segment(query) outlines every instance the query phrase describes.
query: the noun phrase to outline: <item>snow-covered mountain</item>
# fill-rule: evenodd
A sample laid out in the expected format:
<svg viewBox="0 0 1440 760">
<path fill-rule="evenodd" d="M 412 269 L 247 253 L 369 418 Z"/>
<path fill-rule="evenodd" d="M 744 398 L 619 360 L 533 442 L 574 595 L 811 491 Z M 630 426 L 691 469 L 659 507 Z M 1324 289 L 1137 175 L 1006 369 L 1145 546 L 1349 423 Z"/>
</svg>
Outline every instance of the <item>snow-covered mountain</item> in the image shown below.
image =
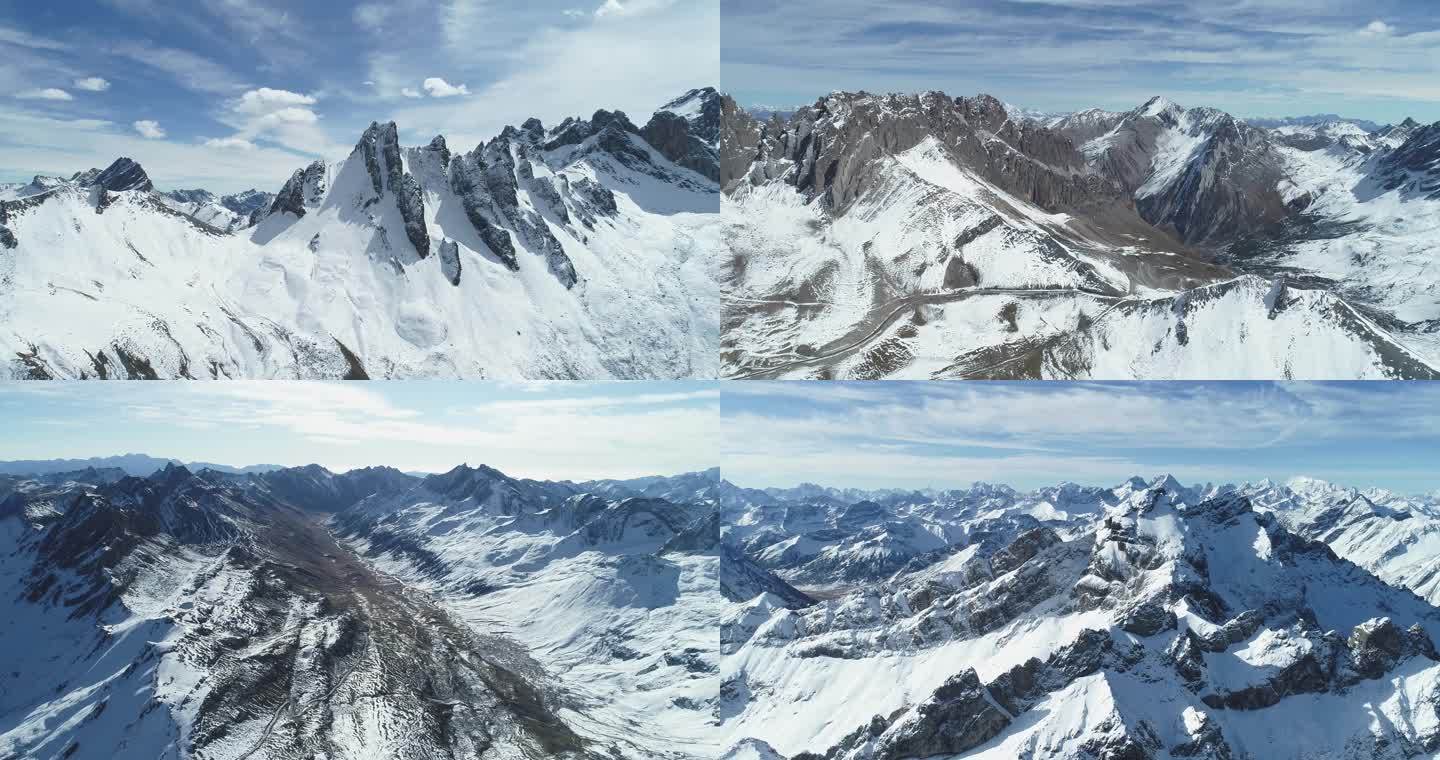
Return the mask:
<svg viewBox="0 0 1440 760">
<path fill-rule="evenodd" d="M 129 159 L 65 179 L 39 177 L 28 186 L 7 189 L 0 211 L 0 351 L 11 357 L 0 371 L 17 378 L 407 377 L 660 378 L 716 376 L 719 306 L 712 262 L 717 249 L 719 96 L 709 87 L 682 95 L 637 126 L 621 112 L 597 111 L 589 120 L 570 118 L 548 129 L 534 118 L 467 152 L 453 152 L 441 136 L 420 147 L 401 146 L 395 123 L 371 124 L 346 159 L 299 168 L 272 199 L 255 193 L 217 199 L 203 192 L 157 193 L 142 167 Z"/>
<path fill-rule="evenodd" d="M 1314 481 L 1188 488 L 1169 476 L 1102 489 L 1068 484 L 1028 493 L 990 485 L 938 494 L 931 504 L 899 504 L 873 518 L 932 525 L 948 544 L 893 571 L 881 567 L 814 594 L 810 605 L 757 587 L 751 599 L 731 599 L 722 626 L 722 727 L 729 758 L 1190 758 L 1359 759 L 1429 757 L 1440 747 L 1440 609 L 1395 582 L 1388 584 L 1348 558 L 1346 545 L 1379 555 L 1397 535 L 1339 536 L 1331 529 L 1350 522 L 1320 517 L 1359 496 L 1418 511 L 1423 500 L 1374 491 L 1368 496 Z M 765 551 L 793 538 L 865 533 L 863 522 L 836 530 L 853 505 L 749 502 L 728 511 L 723 543 L 756 566 L 784 564 Z M 789 520 L 752 519 L 778 506 L 792 510 Z M 802 569 L 779 567 L 776 580 L 804 575 Z M 1311 530 L 1333 544 L 1312 540 L 1298 530 Z"/>
<path fill-rule="evenodd" d="M 161 200 L 172 208 L 211 226 L 227 232 L 233 232 L 251 225 L 256 212 L 271 205 L 274 200 L 274 194 L 253 189 L 234 194 L 220 196 L 203 189 L 169 191 L 160 193 Z"/>
<path fill-rule="evenodd" d="M 1340 122 L 1352 124 L 1367 132 L 1373 132 L 1383 129 L 1383 125 L 1364 119 L 1350 118 L 1331 113 L 1309 115 L 1289 117 L 1260 117 L 1247 119 L 1246 122 L 1254 126 L 1268 128 L 1309 126 Z"/>
<path fill-rule="evenodd" d="M 117 469 L 127 474 L 142 477 L 147 476 L 172 464 L 183 464 L 193 471 L 209 469 L 221 472 L 244 473 L 255 473 L 283 469 L 278 465 L 249 465 L 241 467 L 205 462 L 185 462 L 171 458 L 159 458 L 144 454 L 131 453 L 122 455 L 81 459 L 26 460 L 0 461 L 0 474 L 17 475 L 46 475 L 90 468 L 107 469 Z"/>
<path fill-rule="evenodd" d="M 850 378 L 1432 378 L 1440 365 L 1440 274 L 1432 271 L 1438 153 L 1421 126 L 1409 123 L 1368 132 L 1351 120 L 1262 128 L 1212 108 L 1186 108 L 1160 97 L 1124 113 L 1091 109 L 1063 115 L 1030 115 L 989 96 L 952 98 L 940 92 L 887 96 L 836 92 L 782 120 L 761 121 L 725 100 L 721 177 L 725 245 L 722 371 L 733 377 Z"/>
<path fill-rule="evenodd" d="M 421 479 L 384 467 L 334 474 L 315 466 L 245 474 L 170 466 L 144 478 L 94 469 L 44 476 L 0 476 L 0 581 L 8 607 L 0 622 L 0 754 L 6 757 L 345 758 L 713 758 L 717 681 L 718 533 L 712 507 L 629 495 L 595 496 L 570 483 L 514 480 L 490 468 L 463 468 Z"/>
</svg>

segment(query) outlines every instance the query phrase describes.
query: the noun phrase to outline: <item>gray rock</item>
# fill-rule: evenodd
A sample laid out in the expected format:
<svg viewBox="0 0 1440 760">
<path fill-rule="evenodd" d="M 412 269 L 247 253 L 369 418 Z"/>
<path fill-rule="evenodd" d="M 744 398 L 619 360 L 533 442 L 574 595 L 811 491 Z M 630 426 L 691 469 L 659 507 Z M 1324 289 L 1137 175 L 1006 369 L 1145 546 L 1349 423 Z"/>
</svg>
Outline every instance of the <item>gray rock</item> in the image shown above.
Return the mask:
<svg viewBox="0 0 1440 760">
<path fill-rule="evenodd" d="M 705 139 L 690 133 L 690 124 L 685 118 L 668 111 L 657 111 L 641 131 L 642 137 L 654 148 L 673 163 L 692 170 L 716 182 L 720 179 L 719 154 Z"/>
<path fill-rule="evenodd" d="M 373 121 L 351 153 L 362 157 L 376 195 L 382 197 L 387 188 L 394 194 L 407 236 L 421 259 L 429 254 L 429 239 L 424 217 L 423 195 L 417 181 L 404 171 L 396 124 L 392 121 L 382 124 Z"/>
<path fill-rule="evenodd" d="M 1120 620 L 1120 629 L 1139 636 L 1149 636 L 1175 628 L 1177 621 L 1175 614 L 1158 600 L 1151 600 L 1129 609 Z"/>
<path fill-rule="evenodd" d="M 454 285 L 459 286 L 461 275 L 461 263 L 459 255 L 458 243 L 454 241 L 441 239 L 439 247 L 439 253 L 442 271 L 448 280 Z"/>
<path fill-rule="evenodd" d="M 150 191 L 154 189 L 153 183 L 140 165 L 128 157 L 120 157 L 104 170 L 94 174 L 93 181 L 82 184 L 94 184 L 110 191 L 126 191 L 131 190 Z"/>
<path fill-rule="evenodd" d="M 997 735 L 1010 724 L 1011 719 L 992 702 L 974 669 L 967 669 L 950 678 L 916 709 L 916 717 L 890 729 L 883 737 L 873 756 L 879 760 L 894 760 L 958 754 L 979 746 Z"/>
</svg>

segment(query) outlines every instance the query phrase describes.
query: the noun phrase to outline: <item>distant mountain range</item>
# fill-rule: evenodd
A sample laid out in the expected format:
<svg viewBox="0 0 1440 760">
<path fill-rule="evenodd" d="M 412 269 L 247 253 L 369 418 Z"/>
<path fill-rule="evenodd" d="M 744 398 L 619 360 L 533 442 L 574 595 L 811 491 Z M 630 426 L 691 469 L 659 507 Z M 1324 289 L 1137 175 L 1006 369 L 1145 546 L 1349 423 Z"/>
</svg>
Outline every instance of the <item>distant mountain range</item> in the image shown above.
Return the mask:
<svg viewBox="0 0 1440 760">
<path fill-rule="evenodd" d="M 229 473 L 260 473 L 283 469 L 282 466 L 262 464 L 238 467 L 206 462 L 186 462 L 171 458 L 159 458 L 143 454 L 132 453 L 123 455 L 80 459 L 61 459 L 0 461 L 0 475 L 46 475 L 88 469 L 116 469 L 133 476 L 145 477 L 172 465 L 184 465 L 195 471 L 207 469 Z"/>
</svg>

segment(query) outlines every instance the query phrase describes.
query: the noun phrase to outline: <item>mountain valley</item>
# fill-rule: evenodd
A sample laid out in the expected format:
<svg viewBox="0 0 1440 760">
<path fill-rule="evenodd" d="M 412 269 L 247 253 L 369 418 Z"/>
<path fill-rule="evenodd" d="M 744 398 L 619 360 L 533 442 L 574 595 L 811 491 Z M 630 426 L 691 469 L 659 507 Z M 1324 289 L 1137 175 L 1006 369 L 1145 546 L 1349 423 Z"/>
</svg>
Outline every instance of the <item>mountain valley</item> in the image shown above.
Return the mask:
<svg viewBox="0 0 1440 760">
<path fill-rule="evenodd" d="M 704 492 L 718 483 L 718 471 L 636 481 L 551 482 L 514 479 L 483 465 L 420 478 L 381 466 L 337 474 L 316 466 L 249 472 L 194 471 L 173 463 L 141 478 L 117 469 L 0 477 L 0 578 L 9 608 L 0 627 L 0 756 L 69 758 L 154 757 L 233 758 L 713 758 L 718 660 L 714 634 L 719 605 L 716 506 Z"/>
<path fill-rule="evenodd" d="M 1440 272 L 1436 271 L 1440 126 L 1404 122 L 1368 130 L 1358 122 L 1300 120 L 1261 127 L 1212 108 L 1185 108 L 1159 96 L 1125 113 L 1092 109 L 1063 115 L 1020 110 L 988 95 L 953 98 L 937 91 L 903 96 L 838 91 L 793 111 L 750 111 L 725 98 L 720 177 L 727 258 L 722 264 L 722 374 L 734 378 L 1358 379 L 1436 377 L 1440 361 Z"/>
</svg>

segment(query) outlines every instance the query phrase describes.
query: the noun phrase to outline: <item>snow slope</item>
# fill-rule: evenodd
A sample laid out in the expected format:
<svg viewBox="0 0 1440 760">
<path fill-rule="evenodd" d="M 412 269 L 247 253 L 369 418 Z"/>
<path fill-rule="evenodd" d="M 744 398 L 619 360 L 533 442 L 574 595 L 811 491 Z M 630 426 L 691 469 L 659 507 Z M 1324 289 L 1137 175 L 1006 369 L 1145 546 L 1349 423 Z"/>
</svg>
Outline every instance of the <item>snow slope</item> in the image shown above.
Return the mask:
<svg viewBox="0 0 1440 760">
<path fill-rule="evenodd" d="M 716 188 L 711 180 L 663 155 L 623 114 L 601 111 L 590 121 L 571 119 L 548 131 L 534 119 L 465 154 L 451 154 L 442 137 L 419 149 L 398 146 L 394 124 L 372 125 L 346 160 L 299 169 L 270 205 L 244 224 L 204 204 L 198 208 L 155 193 L 146 180 L 131 190 L 108 189 L 87 174 L 3 203 L 0 214 L 0 352 L 10 357 L 3 370 L 10 377 L 372 377 L 651 378 L 715 376 L 718 294 L 710 263 L 718 245 Z M 667 124 L 667 138 L 688 139 L 684 120 Z"/>
</svg>

